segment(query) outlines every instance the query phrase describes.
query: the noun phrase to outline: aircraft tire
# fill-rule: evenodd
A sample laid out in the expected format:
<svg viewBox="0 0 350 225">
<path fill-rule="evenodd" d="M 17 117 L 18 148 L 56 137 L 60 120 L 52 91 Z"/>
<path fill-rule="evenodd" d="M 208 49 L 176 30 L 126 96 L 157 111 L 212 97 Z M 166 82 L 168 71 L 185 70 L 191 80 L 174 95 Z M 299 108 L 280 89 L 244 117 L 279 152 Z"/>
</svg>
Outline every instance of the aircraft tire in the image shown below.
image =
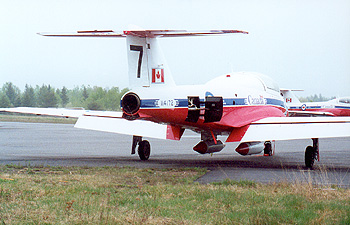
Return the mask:
<svg viewBox="0 0 350 225">
<path fill-rule="evenodd" d="M 306 150 L 305 151 L 305 164 L 306 168 L 310 168 L 311 169 L 313 167 L 315 159 L 315 152 L 313 147 L 311 146 L 307 146 Z"/>
<path fill-rule="evenodd" d="M 265 148 L 264 146 L 264 156 L 272 156 L 272 145 L 270 141 L 266 141 L 264 144 Z"/>
<path fill-rule="evenodd" d="M 150 143 L 146 140 L 139 142 L 138 153 L 139 156 L 141 160 L 148 160 L 150 155 Z"/>
</svg>

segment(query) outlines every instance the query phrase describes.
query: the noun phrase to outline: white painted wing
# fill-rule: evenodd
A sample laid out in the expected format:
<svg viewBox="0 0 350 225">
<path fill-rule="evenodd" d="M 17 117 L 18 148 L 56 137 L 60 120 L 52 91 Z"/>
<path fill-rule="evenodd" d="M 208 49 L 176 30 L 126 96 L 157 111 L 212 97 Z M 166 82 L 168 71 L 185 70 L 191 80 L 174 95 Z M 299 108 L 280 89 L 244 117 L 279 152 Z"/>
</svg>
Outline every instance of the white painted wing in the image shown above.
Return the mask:
<svg viewBox="0 0 350 225">
<path fill-rule="evenodd" d="M 129 121 L 123 118 L 122 117 L 122 112 L 106 111 L 92 111 L 80 109 L 49 108 L 18 107 L 16 108 L 0 108 L 0 111 L 6 112 L 10 112 L 27 114 L 44 115 L 51 116 L 70 117 L 79 118 L 74 128 L 77 128 L 93 130 L 124 134 L 141 136 L 162 139 L 167 139 L 167 125 L 164 125 L 142 120 Z"/>
<path fill-rule="evenodd" d="M 75 128 L 87 129 L 92 130 L 101 131 L 131 135 L 141 136 L 153 138 L 163 139 L 167 139 L 167 125 L 158 124 L 149 121 L 137 120 L 130 121 L 122 118 L 108 116 L 107 114 L 104 115 L 100 114 L 95 116 L 91 115 L 85 115 L 80 117 L 75 125 Z"/>
<path fill-rule="evenodd" d="M 83 115 L 98 116 L 102 117 L 121 118 L 122 116 L 122 112 L 110 111 L 100 111 L 86 110 L 81 108 L 77 109 L 57 108 L 46 108 L 24 107 L 17 107 L 15 108 L 0 108 L 0 112 L 9 112 L 26 114 L 43 115 L 49 116 L 68 117 L 77 118 Z"/>
<path fill-rule="evenodd" d="M 77 118 L 86 112 L 86 110 L 82 109 L 75 109 L 55 108 L 44 108 L 26 107 L 18 107 L 14 108 L 0 108 L 0 111 L 5 112 L 10 112 L 27 114 L 42 115 L 52 116 L 67 117 L 72 117 Z"/>
<path fill-rule="evenodd" d="M 298 139 L 321 138 L 348 137 L 350 137 L 350 117 L 270 117 L 252 123 L 249 127 L 240 142 L 266 141 L 267 140 L 287 140 Z"/>
<path fill-rule="evenodd" d="M 294 116 L 305 116 L 303 117 L 308 116 L 336 116 L 332 113 L 328 112 L 309 111 L 298 111 L 288 110 L 289 116 L 293 117 Z"/>
</svg>

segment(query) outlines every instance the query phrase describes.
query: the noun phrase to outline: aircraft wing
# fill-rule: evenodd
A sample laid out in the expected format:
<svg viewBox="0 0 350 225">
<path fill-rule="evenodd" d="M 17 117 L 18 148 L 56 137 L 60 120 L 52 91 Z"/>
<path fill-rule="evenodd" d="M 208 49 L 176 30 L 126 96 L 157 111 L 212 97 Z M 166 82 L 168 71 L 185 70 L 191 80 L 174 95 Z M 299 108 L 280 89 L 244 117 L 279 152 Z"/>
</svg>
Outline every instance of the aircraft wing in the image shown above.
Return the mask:
<svg viewBox="0 0 350 225">
<path fill-rule="evenodd" d="M 0 108 L 0 112 L 8 112 L 28 114 L 39 115 L 79 118 L 75 126 L 77 128 L 101 131 L 131 135 L 143 136 L 153 138 L 164 139 L 179 140 L 181 131 L 180 127 L 176 127 L 168 125 L 158 124 L 150 121 L 138 120 L 130 121 L 122 118 L 122 112 L 108 111 L 93 111 L 81 109 L 50 108 L 19 107 L 15 108 Z"/>
<path fill-rule="evenodd" d="M 78 118 L 83 115 L 96 116 L 114 118 L 121 118 L 122 116 L 122 112 L 110 111 L 102 111 L 86 110 L 82 108 L 47 108 L 25 107 L 16 107 L 14 108 L 0 108 L 0 112 L 9 112 L 26 114 L 41 115 L 47 116 L 64 117 Z"/>
<path fill-rule="evenodd" d="M 167 137 L 168 125 L 158 124 L 153 122 L 141 120 L 127 120 L 123 118 L 119 117 L 112 117 L 105 115 L 106 116 L 100 115 L 95 115 L 87 114 L 80 117 L 75 125 L 75 128 L 85 129 L 115 133 L 119 133 L 129 135 L 141 136 L 160 139 L 173 139 Z"/>
<path fill-rule="evenodd" d="M 70 117 L 77 118 L 86 112 L 86 110 L 82 109 L 76 109 L 56 108 L 44 108 L 26 107 L 18 107 L 14 108 L 0 108 L 0 112 L 6 112 L 21 113 L 25 114 L 44 115 L 51 116 L 66 117 Z"/>
<path fill-rule="evenodd" d="M 240 128 L 233 129 L 230 135 L 226 141 L 231 142 L 239 141 L 242 142 L 250 142 L 272 140 L 287 140 L 298 139 L 321 138 L 350 137 L 350 117 L 271 117 L 262 119 Z"/>
<path fill-rule="evenodd" d="M 297 111 L 289 110 L 288 112 L 290 117 L 305 117 L 310 116 L 308 117 L 315 116 L 337 116 L 332 113 L 330 112 L 312 111 Z"/>
<path fill-rule="evenodd" d="M 350 117 L 269 117 L 251 123 L 248 125 L 238 128 L 234 128 L 226 142 L 250 142 L 272 140 L 287 140 L 298 139 L 321 138 L 346 137 L 350 137 Z M 179 127 L 171 125 L 160 124 L 144 120 L 136 120 L 130 121 L 122 118 L 122 113 L 118 116 L 113 112 L 92 112 L 86 113 L 78 119 L 75 127 L 78 128 L 133 135 L 162 139 L 180 140 L 183 130 Z"/>
<path fill-rule="evenodd" d="M 268 117 L 251 123 L 241 127 L 234 127 L 226 142 L 250 142 L 272 140 L 287 140 L 298 139 L 321 138 L 346 137 L 350 137 L 350 117 Z M 138 120 L 130 121 L 122 118 L 122 112 L 104 111 L 92 111 L 80 109 L 35 108 L 25 107 L 20 107 L 16 108 L 0 108 L 0 111 L 13 112 L 20 113 L 66 117 L 74 117 L 79 118 L 74 127 L 78 128 L 117 133 L 163 139 L 179 140 L 183 131 L 179 126 L 160 124 L 144 120 Z"/>
</svg>

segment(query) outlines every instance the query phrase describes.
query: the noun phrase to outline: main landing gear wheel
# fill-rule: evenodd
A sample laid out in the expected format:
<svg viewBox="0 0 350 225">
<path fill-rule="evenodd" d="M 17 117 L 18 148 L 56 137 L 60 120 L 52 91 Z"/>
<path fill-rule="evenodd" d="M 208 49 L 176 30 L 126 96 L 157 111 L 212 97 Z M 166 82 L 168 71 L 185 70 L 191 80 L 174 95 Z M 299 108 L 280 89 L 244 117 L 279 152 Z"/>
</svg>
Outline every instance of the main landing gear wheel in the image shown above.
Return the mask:
<svg viewBox="0 0 350 225">
<path fill-rule="evenodd" d="M 314 164 L 315 158 L 315 152 L 313 147 L 311 146 L 307 146 L 306 150 L 305 151 L 305 166 L 308 168 L 312 168 Z"/>
<path fill-rule="evenodd" d="M 312 139 L 313 143 L 313 146 L 307 146 L 307 147 L 305 151 L 305 164 L 306 168 L 312 169 L 314 164 L 315 160 L 319 160 L 319 142 L 318 138 L 314 138 Z"/>
<path fill-rule="evenodd" d="M 140 141 L 139 144 L 138 150 L 138 154 L 141 160 L 148 160 L 149 158 L 151 149 L 150 148 L 150 143 L 146 140 L 142 141 Z"/>
</svg>

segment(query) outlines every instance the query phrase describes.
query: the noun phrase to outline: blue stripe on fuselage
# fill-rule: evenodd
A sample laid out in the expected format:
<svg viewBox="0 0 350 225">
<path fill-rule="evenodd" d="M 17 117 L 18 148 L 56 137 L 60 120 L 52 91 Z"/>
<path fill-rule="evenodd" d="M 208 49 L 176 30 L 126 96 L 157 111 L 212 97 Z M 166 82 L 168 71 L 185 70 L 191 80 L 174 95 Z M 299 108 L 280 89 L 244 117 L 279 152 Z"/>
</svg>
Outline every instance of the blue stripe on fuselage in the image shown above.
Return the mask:
<svg viewBox="0 0 350 225">
<path fill-rule="evenodd" d="M 350 107 L 344 106 L 335 106 L 335 108 L 340 109 L 350 109 Z"/>
<path fill-rule="evenodd" d="M 224 102 L 224 106 L 243 106 L 248 105 L 246 102 L 246 98 L 228 98 L 223 100 Z M 141 101 L 141 108 L 162 108 L 157 105 L 159 99 L 144 99 L 142 100 Z M 284 102 L 280 100 L 275 99 L 271 99 L 267 98 L 267 102 L 266 105 L 270 105 L 283 107 L 284 109 Z M 175 99 L 176 103 L 176 106 L 174 107 L 188 107 L 188 99 Z M 200 99 L 201 102 L 204 102 L 204 99 Z"/>
</svg>

